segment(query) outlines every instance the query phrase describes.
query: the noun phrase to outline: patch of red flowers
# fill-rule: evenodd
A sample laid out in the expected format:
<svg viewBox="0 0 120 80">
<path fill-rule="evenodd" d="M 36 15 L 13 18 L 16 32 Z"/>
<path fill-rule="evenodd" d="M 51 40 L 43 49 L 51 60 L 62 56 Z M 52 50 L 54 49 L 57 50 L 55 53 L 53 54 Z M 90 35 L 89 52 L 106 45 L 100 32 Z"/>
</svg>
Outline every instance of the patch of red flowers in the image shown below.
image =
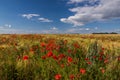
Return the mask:
<svg viewBox="0 0 120 80">
<path fill-rule="evenodd" d="M 55 76 L 55 80 L 60 80 L 62 76 L 60 74 L 56 74 Z"/>
<path fill-rule="evenodd" d="M 83 68 L 81 68 L 80 71 L 81 74 L 85 74 L 86 70 Z"/>
<path fill-rule="evenodd" d="M 26 55 L 24 57 L 23 55 L 23 60 L 28 60 L 29 57 Z"/>
</svg>

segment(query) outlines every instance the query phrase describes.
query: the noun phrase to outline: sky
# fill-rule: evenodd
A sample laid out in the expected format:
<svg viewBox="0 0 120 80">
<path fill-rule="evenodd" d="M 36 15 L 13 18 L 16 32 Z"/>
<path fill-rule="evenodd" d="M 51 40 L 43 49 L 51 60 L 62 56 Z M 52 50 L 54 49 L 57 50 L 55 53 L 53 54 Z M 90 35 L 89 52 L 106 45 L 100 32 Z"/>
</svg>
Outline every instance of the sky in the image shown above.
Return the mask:
<svg viewBox="0 0 120 80">
<path fill-rule="evenodd" d="M 4 34 L 25 33 L 29 34 L 30 33 L 74 33 L 79 33 L 84 34 L 96 32 L 115 32 L 120 33 L 120 0 L 0 0 L 0 34 Z"/>
</svg>

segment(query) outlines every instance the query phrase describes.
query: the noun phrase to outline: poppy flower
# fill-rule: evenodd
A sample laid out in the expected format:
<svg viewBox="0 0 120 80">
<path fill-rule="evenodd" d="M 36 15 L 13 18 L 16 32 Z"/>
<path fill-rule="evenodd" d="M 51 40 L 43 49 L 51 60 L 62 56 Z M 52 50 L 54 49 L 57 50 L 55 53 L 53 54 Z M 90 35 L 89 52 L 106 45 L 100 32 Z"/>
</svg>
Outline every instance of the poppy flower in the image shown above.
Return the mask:
<svg viewBox="0 0 120 80">
<path fill-rule="evenodd" d="M 104 50 L 104 48 L 101 49 Z"/>
<path fill-rule="evenodd" d="M 68 63 L 70 63 L 74 60 L 70 57 L 67 58 Z"/>
<path fill-rule="evenodd" d="M 90 58 L 85 58 L 86 61 L 90 60 L 88 59 Z"/>
<path fill-rule="evenodd" d="M 108 59 L 106 59 L 105 58 L 104 63 L 108 63 Z"/>
<path fill-rule="evenodd" d="M 58 57 L 59 62 L 61 60 L 63 59 L 61 58 L 65 58 L 65 55 L 63 54 L 59 54 Z"/>
<path fill-rule="evenodd" d="M 88 64 L 92 64 L 89 60 L 87 63 Z"/>
<path fill-rule="evenodd" d="M 93 56 L 94 60 L 96 57 L 97 56 Z"/>
<path fill-rule="evenodd" d="M 105 71 L 105 69 L 101 69 L 101 72 L 104 73 Z"/>
<path fill-rule="evenodd" d="M 72 74 L 69 76 L 70 80 L 72 80 L 76 77 Z"/>
<path fill-rule="evenodd" d="M 64 68 L 64 64 L 59 65 L 62 67 L 60 68 Z"/>
<path fill-rule="evenodd" d="M 40 58 L 45 59 L 46 59 L 46 56 L 43 56 Z"/>
<path fill-rule="evenodd" d="M 55 76 L 55 80 L 60 80 L 62 76 L 60 74 L 56 74 Z"/>
<path fill-rule="evenodd" d="M 52 51 L 51 51 L 47 53 L 47 57 L 49 57 L 53 56 L 53 55 Z"/>
<path fill-rule="evenodd" d="M 40 45 L 43 47 L 47 46 L 46 45 L 43 41 Z"/>
<path fill-rule="evenodd" d="M 83 68 L 81 68 L 80 71 L 80 73 L 85 74 L 86 70 Z"/>
<path fill-rule="evenodd" d="M 29 57 L 26 55 L 24 57 L 23 55 L 23 60 L 28 60 Z"/>
<path fill-rule="evenodd" d="M 58 60 L 58 57 L 55 55 L 54 55 L 51 57 L 55 60 Z"/>
<path fill-rule="evenodd" d="M 104 59 L 101 57 L 99 57 L 99 61 L 102 61 Z"/>
</svg>

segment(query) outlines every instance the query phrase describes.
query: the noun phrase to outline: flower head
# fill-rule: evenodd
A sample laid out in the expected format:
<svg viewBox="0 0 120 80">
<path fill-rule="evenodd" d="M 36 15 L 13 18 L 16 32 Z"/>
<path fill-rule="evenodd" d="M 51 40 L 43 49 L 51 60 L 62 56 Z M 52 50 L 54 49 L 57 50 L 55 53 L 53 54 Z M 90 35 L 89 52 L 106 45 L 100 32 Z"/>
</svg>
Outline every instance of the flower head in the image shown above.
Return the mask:
<svg viewBox="0 0 120 80">
<path fill-rule="evenodd" d="M 86 70 L 83 68 L 81 68 L 80 71 L 80 73 L 85 74 Z"/>
<path fill-rule="evenodd" d="M 49 57 L 53 56 L 52 50 L 51 52 L 50 50 L 47 54 L 47 57 Z"/>
<path fill-rule="evenodd" d="M 105 69 L 101 69 L 101 72 L 104 73 L 105 71 Z"/>
<path fill-rule="evenodd" d="M 68 63 L 70 63 L 74 60 L 70 57 L 67 58 Z"/>
<path fill-rule="evenodd" d="M 43 56 L 40 58 L 45 59 L 46 59 L 46 56 Z"/>
<path fill-rule="evenodd" d="M 76 77 L 72 74 L 69 76 L 70 80 L 72 80 Z"/>
<path fill-rule="evenodd" d="M 29 57 L 26 55 L 24 57 L 23 55 L 23 60 L 28 60 Z"/>
<path fill-rule="evenodd" d="M 47 46 L 46 45 L 43 41 L 40 45 L 43 47 Z"/>
<path fill-rule="evenodd" d="M 55 80 L 60 80 L 62 76 L 60 74 L 56 74 L 55 76 Z"/>
</svg>

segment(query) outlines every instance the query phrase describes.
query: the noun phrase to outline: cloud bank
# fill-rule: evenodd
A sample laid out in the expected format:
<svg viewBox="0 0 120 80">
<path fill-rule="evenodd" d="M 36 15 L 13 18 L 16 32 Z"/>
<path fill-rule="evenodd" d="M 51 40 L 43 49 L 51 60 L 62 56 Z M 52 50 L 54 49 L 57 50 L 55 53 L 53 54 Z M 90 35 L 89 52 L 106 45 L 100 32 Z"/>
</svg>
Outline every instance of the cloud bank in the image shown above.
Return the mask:
<svg viewBox="0 0 120 80">
<path fill-rule="evenodd" d="M 67 18 L 61 18 L 60 21 L 66 23 L 73 24 L 75 26 L 82 26 L 88 23 L 96 21 L 101 21 L 113 19 L 119 19 L 120 17 L 120 0 L 69 0 L 68 3 L 71 4 L 79 4 L 81 3 L 85 5 L 83 6 L 79 6 L 72 8 L 71 8 L 68 10 L 76 14 L 72 15 L 74 16 L 70 16 Z M 90 5 L 93 4 L 95 5 Z"/>
</svg>

